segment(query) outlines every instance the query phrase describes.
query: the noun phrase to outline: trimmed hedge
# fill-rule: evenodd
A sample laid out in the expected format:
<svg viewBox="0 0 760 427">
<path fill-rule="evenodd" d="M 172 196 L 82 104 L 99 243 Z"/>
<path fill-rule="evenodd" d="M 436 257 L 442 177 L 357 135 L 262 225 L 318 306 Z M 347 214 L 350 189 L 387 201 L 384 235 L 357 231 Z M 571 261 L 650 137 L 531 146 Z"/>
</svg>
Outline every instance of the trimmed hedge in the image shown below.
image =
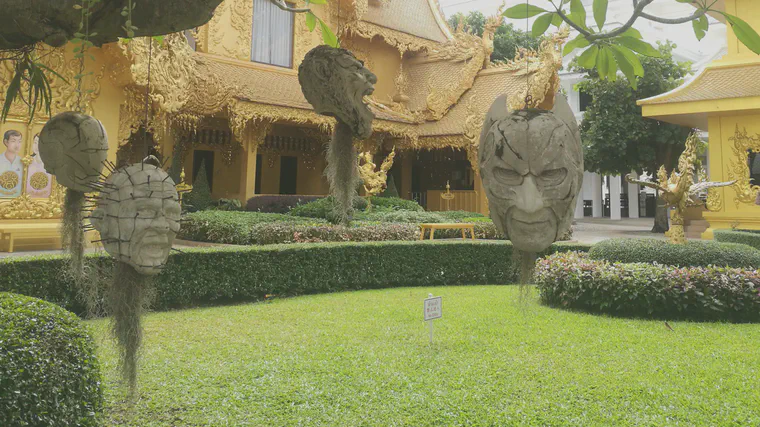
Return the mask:
<svg viewBox="0 0 760 427">
<path fill-rule="evenodd" d="M 625 263 L 656 263 L 673 266 L 684 267 L 708 266 L 712 265 L 724 267 L 747 268 L 760 268 L 760 252 L 749 246 L 731 243 L 691 240 L 684 244 L 673 244 L 665 240 L 647 239 L 610 239 L 595 244 L 589 253 L 591 259 Z"/>
<path fill-rule="evenodd" d="M 419 225 L 412 220 L 420 220 L 424 216 L 439 220 L 434 222 L 448 222 L 445 218 L 433 213 L 404 211 L 388 211 L 367 215 L 383 221 L 355 221 L 350 228 L 332 226 L 324 220 L 278 214 L 268 214 L 249 212 L 234 212 L 204 211 L 186 215 L 178 237 L 187 240 L 227 244 L 251 245 L 262 244 L 279 244 L 313 242 L 379 241 L 400 240 L 410 241 L 419 239 Z M 490 220 L 475 222 L 475 234 L 478 239 L 504 239 Z M 438 230 L 435 235 L 439 238 L 461 238 L 461 230 Z"/>
<path fill-rule="evenodd" d="M 0 293 L 0 420 L 4 426 L 98 426 L 98 414 L 104 405 L 99 364 L 95 356 L 95 346 L 79 319 L 73 314 L 53 304 L 34 298 L 8 293 Z"/>
<path fill-rule="evenodd" d="M 290 210 L 289 215 L 296 217 L 303 217 L 329 220 L 333 218 L 333 213 L 336 207 L 336 203 L 332 197 L 325 197 L 309 203 L 298 206 Z M 363 198 L 359 197 L 355 197 L 353 201 L 353 207 L 356 212 L 365 210 L 367 206 L 367 201 Z"/>
<path fill-rule="evenodd" d="M 301 244 L 237 248 L 226 247 L 189 249 L 171 255 L 166 270 L 156 278 L 156 300 L 153 306 L 158 309 L 177 308 L 220 303 L 258 300 L 269 294 L 290 295 L 404 286 L 426 286 L 512 283 L 517 276 L 512 264 L 512 245 L 506 241 L 458 241 L 343 243 Z M 37 257 L 12 257 L 0 259 L 0 289 L 38 297 L 54 302 L 76 312 L 83 312 L 82 306 L 76 298 L 73 285 L 60 274 L 64 264 L 62 256 L 41 256 Z M 557 243 L 548 252 L 589 249 L 587 245 Z M 105 256 L 88 255 L 104 268 L 113 262 Z"/>
<path fill-rule="evenodd" d="M 423 212 L 425 209 L 414 200 L 408 200 L 397 197 L 374 196 L 370 198 L 373 208 L 386 208 L 394 210 L 403 210 L 408 211 Z"/>
<path fill-rule="evenodd" d="M 760 230 L 734 230 L 722 229 L 714 231 L 714 239 L 720 242 L 735 243 L 747 245 L 759 250 L 760 250 Z"/>
<path fill-rule="evenodd" d="M 323 196 L 282 195 L 269 195 L 265 196 L 259 196 L 248 199 L 246 206 L 246 211 L 266 213 L 276 213 L 283 214 L 287 213 L 292 209 L 298 206 L 307 204 L 316 200 L 324 198 Z"/>
<path fill-rule="evenodd" d="M 253 244 L 252 235 L 265 224 L 280 224 L 284 226 L 307 225 L 327 225 L 327 221 L 309 218 L 292 217 L 288 215 L 246 212 L 203 211 L 189 214 L 183 217 L 183 224 L 177 237 L 181 239 L 196 241 L 229 244 L 238 244 L 242 245 Z"/>
<path fill-rule="evenodd" d="M 652 317 L 670 319 L 719 320 L 739 322 L 760 321 L 760 274 L 756 269 L 748 270 L 718 267 L 695 267 L 681 268 L 672 266 L 637 263 L 611 263 L 601 260 L 594 260 L 584 253 L 553 254 L 537 263 L 535 278 L 542 301 L 549 305 L 617 315 Z"/>
</svg>

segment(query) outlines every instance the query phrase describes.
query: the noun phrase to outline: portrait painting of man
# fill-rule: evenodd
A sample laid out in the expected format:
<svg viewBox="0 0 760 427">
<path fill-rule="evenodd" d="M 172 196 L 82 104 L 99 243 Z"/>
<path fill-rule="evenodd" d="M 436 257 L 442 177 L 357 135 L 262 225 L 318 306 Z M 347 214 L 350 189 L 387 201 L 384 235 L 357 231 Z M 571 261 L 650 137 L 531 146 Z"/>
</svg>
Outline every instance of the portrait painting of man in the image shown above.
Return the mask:
<svg viewBox="0 0 760 427">
<path fill-rule="evenodd" d="M 33 198 L 47 198 L 51 196 L 52 182 L 52 175 L 48 174 L 45 170 L 44 164 L 39 153 L 39 134 L 34 136 L 32 143 L 32 161 L 29 165 L 26 182 L 26 194 L 28 194 Z"/>
<path fill-rule="evenodd" d="M 21 132 L 14 130 L 8 130 L 3 133 L 2 146 L 0 146 L 0 198 L 11 198 L 20 196 L 22 188 L 23 166 L 21 161 L 22 157 L 23 137 Z"/>
</svg>

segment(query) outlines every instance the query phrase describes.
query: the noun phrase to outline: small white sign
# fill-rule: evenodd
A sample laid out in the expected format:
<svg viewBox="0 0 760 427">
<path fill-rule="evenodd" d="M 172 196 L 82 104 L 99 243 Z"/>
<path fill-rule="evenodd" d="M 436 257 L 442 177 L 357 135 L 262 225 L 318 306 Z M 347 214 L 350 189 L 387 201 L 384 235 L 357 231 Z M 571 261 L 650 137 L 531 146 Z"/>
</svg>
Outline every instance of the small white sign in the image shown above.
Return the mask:
<svg viewBox="0 0 760 427">
<path fill-rule="evenodd" d="M 435 297 L 431 298 L 424 299 L 424 320 L 427 321 L 440 318 L 442 317 L 442 297 Z"/>
</svg>

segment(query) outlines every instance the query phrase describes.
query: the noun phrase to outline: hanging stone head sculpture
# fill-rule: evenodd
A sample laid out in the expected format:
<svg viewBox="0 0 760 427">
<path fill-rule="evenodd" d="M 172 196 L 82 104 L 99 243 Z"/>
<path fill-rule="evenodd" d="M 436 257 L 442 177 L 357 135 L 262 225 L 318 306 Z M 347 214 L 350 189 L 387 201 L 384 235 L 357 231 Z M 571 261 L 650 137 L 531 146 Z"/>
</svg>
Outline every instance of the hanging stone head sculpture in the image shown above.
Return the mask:
<svg viewBox="0 0 760 427">
<path fill-rule="evenodd" d="M 355 138 L 368 138 L 372 132 L 371 126 L 374 116 L 363 99 L 374 92 L 374 85 L 377 81 L 377 77 L 370 71 L 349 51 L 345 49 L 321 45 L 308 52 L 299 68 L 299 81 L 305 98 L 314 108 L 317 113 L 334 117 L 350 127 Z"/>
<path fill-rule="evenodd" d="M 39 141 L 39 153 L 47 172 L 55 176 L 58 183 L 72 190 L 83 192 L 89 192 L 93 190 L 91 185 L 100 179 L 101 174 L 108 149 L 108 143 L 105 129 L 101 123 L 95 118 L 75 112 L 64 112 L 50 119 L 45 125 L 40 134 Z"/>
<path fill-rule="evenodd" d="M 557 94 L 555 98 L 555 106 L 552 111 L 528 109 L 511 112 L 507 111 L 507 96 L 503 95 L 496 100 L 489 111 L 480 137 L 479 154 L 480 170 L 494 223 L 512 242 L 517 249 L 524 252 L 537 253 L 546 249 L 570 228 L 576 200 L 581 188 L 584 167 L 580 135 L 576 120 L 564 96 Z"/>
<path fill-rule="evenodd" d="M 160 169 L 158 160 L 151 156 L 142 162 L 126 166 L 117 170 L 105 181 L 96 208 L 91 217 L 92 224 L 99 232 L 106 251 L 114 258 L 130 265 L 139 273 L 145 275 L 154 275 L 159 273 L 166 263 L 175 237 L 180 227 L 179 223 L 181 211 L 175 184 L 166 172 Z"/>
</svg>

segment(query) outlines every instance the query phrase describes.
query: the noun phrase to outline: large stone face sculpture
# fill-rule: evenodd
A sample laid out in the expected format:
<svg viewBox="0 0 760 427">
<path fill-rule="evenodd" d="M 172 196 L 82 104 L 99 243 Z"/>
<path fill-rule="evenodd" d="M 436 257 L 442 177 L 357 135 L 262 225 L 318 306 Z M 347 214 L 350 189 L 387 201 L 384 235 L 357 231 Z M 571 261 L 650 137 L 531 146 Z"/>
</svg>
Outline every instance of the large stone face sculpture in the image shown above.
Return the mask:
<svg viewBox="0 0 760 427">
<path fill-rule="evenodd" d="M 374 91 L 374 85 L 377 81 L 377 77 L 370 71 L 348 50 L 321 45 L 311 50 L 305 57 L 299 68 L 299 81 L 304 95 L 307 100 L 314 108 L 317 113 L 334 117 L 350 127 L 354 136 L 360 138 L 368 138 L 371 134 L 374 115 L 364 102 L 363 97 L 371 95 Z"/>
<path fill-rule="evenodd" d="M 555 106 L 552 111 L 528 109 L 511 112 L 507 110 L 507 96 L 503 95 L 494 102 L 486 118 L 480 139 L 479 152 L 480 170 L 492 217 L 495 224 L 511 241 L 518 250 L 528 253 L 537 253 L 546 249 L 570 228 L 576 200 L 581 188 L 583 173 L 583 157 L 579 130 L 574 116 L 564 96 L 556 94 Z"/>
<path fill-rule="evenodd" d="M 39 136 L 39 153 L 47 172 L 56 176 L 57 182 L 66 187 L 83 193 L 93 191 L 92 184 L 100 179 L 103 166 L 107 156 L 108 146 L 106 131 L 102 124 L 95 118 L 75 112 L 64 112 L 50 119 L 45 125 Z"/>
<path fill-rule="evenodd" d="M 159 167 L 158 162 L 153 156 L 140 163 L 134 164 L 116 170 L 104 183 L 96 208 L 91 217 L 92 224 L 100 233 L 103 244 L 107 252 L 116 259 L 130 265 L 139 273 L 145 275 L 154 275 L 159 273 L 166 263 L 175 237 L 180 227 L 179 223 L 181 211 L 175 184 L 168 174 Z"/>
</svg>

